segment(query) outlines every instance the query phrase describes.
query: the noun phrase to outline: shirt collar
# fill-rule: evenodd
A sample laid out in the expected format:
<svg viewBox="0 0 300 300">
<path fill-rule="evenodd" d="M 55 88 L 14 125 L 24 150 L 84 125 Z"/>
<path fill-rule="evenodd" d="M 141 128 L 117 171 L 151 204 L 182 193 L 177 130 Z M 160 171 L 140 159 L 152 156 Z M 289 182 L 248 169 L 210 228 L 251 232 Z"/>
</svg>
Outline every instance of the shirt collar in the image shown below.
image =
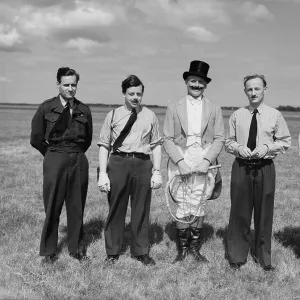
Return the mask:
<svg viewBox="0 0 300 300">
<path fill-rule="evenodd" d="M 192 105 L 201 105 L 202 99 L 203 99 L 203 95 L 199 96 L 201 97 L 196 98 L 196 99 L 189 95 L 187 95 L 187 100 L 189 100 Z"/>
<path fill-rule="evenodd" d="M 257 109 L 259 114 L 261 114 L 263 110 L 264 106 L 264 103 L 261 103 L 259 107 Z M 253 114 L 255 108 L 249 105 L 248 108 L 251 114 Z"/>
<path fill-rule="evenodd" d="M 68 101 L 66 101 L 61 97 L 59 97 L 62 105 L 64 106 L 62 107 L 65 107 L 67 102 Z M 70 105 L 71 110 L 74 106 L 74 97 L 73 99 L 69 101 Z"/>
</svg>

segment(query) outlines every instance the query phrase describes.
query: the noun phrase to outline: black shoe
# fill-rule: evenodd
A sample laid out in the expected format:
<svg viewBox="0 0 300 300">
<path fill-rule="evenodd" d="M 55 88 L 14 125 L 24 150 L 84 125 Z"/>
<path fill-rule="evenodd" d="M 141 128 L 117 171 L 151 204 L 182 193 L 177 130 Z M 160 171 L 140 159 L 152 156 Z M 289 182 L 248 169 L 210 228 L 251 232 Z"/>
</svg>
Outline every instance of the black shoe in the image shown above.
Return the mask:
<svg viewBox="0 0 300 300">
<path fill-rule="evenodd" d="M 89 258 L 84 252 L 80 252 L 78 253 L 69 253 L 70 257 L 71 257 L 79 261 L 80 262 L 84 261 L 88 261 L 89 259 Z"/>
<path fill-rule="evenodd" d="M 184 261 L 187 258 L 188 254 L 188 249 L 186 248 L 184 249 L 182 248 L 178 250 L 178 253 L 176 257 L 173 261 L 172 264 L 174 264 L 178 262 Z"/>
<path fill-rule="evenodd" d="M 274 271 L 277 269 L 275 267 L 271 265 L 266 265 L 268 266 L 263 266 L 263 270 L 266 271 Z"/>
<path fill-rule="evenodd" d="M 234 270 L 239 270 L 243 264 L 244 263 L 230 263 L 230 268 Z"/>
<path fill-rule="evenodd" d="M 152 266 L 156 265 L 156 264 L 155 260 L 151 258 L 148 254 L 143 254 L 145 255 L 134 256 L 134 260 L 135 259 L 141 262 L 145 265 L 149 265 Z"/>
<path fill-rule="evenodd" d="M 53 264 L 58 258 L 57 254 L 55 252 L 54 254 L 46 255 L 42 260 L 42 264 Z"/>
<path fill-rule="evenodd" d="M 119 257 L 119 255 L 107 255 L 106 259 L 104 261 L 104 266 L 105 268 L 113 265 L 118 261 Z"/>
</svg>

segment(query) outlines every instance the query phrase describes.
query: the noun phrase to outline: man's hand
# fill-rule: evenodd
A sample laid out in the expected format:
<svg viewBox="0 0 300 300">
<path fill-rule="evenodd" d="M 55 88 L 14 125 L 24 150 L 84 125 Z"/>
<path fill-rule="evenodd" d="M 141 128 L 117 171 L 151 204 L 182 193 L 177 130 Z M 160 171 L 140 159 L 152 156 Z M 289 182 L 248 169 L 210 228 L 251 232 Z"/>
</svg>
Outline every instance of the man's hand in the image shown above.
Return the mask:
<svg viewBox="0 0 300 300">
<path fill-rule="evenodd" d="M 187 180 L 190 175 L 190 174 L 192 171 L 192 169 L 188 166 L 184 160 L 182 160 L 178 162 L 177 165 L 179 169 L 180 175 L 181 173 L 181 178 L 183 181 Z"/>
<path fill-rule="evenodd" d="M 162 184 L 162 177 L 160 171 L 156 170 L 155 170 L 152 175 L 151 180 L 151 188 L 156 189 L 160 188 Z"/>
<path fill-rule="evenodd" d="M 238 147 L 238 150 L 241 157 L 246 158 L 251 158 L 252 153 L 251 150 L 246 146 L 242 145 Z"/>
<path fill-rule="evenodd" d="M 194 168 L 195 172 L 196 172 L 200 174 L 206 174 L 208 171 L 210 164 L 210 162 L 208 160 L 204 159 L 201 163 L 197 165 L 195 169 Z"/>
<path fill-rule="evenodd" d="M 267 153 L 268 151 L 268 147 L 265 145 L 261 145 L 263 146 L 260 146 L 254 149 L 254 150 L 251 155 L 252 158 L 257 159 L 263 158 Z"/>
<path fill-rule="evenodd" d="M 110 181 L 107 173 L 105 172 L 100 172 L 99 175 L 98 186 L 101 192 L 102 192 L 106 193 L 110 191 Z"/>
</svg>

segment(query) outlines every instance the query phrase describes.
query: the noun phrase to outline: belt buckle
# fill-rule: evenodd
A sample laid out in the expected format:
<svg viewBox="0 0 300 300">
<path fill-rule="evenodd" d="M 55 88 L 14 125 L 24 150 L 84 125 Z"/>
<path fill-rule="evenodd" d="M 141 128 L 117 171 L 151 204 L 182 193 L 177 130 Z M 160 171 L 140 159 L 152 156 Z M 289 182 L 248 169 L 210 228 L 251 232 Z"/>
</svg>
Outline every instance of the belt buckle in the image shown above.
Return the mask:
<svg viewBox="0 0 300 300">
<path fill-rule="evenodd" d="M 245 164 L 249 166 L 261 165 L 259 164 L 261 164 L 261 160 L 257 159 L 258 160 L 245 160 Z"/>
</svg>

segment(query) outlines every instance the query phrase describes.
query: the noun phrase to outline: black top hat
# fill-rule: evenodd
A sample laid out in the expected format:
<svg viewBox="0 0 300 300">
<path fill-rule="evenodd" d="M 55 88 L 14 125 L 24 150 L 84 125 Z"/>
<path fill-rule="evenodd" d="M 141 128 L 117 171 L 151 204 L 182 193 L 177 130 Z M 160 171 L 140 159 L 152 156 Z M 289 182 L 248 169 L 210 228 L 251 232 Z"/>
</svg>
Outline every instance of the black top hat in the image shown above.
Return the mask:
<svg viewBox="0 0 300 300">
<path fill-rule="evenodd" d="M 189 71 L 183 73 L 183 79 L 186 80 L 186 78 L 190 75 L 194 75 L 198 76 L 202 78 L 208 83 L 211 81 L 211 78 L 207 77 L 207 74 L 210 67 L 209 64 L 206 63 L 202 61 L 195 60 L 190 63 L 190 67 Z"/>
</svg>

